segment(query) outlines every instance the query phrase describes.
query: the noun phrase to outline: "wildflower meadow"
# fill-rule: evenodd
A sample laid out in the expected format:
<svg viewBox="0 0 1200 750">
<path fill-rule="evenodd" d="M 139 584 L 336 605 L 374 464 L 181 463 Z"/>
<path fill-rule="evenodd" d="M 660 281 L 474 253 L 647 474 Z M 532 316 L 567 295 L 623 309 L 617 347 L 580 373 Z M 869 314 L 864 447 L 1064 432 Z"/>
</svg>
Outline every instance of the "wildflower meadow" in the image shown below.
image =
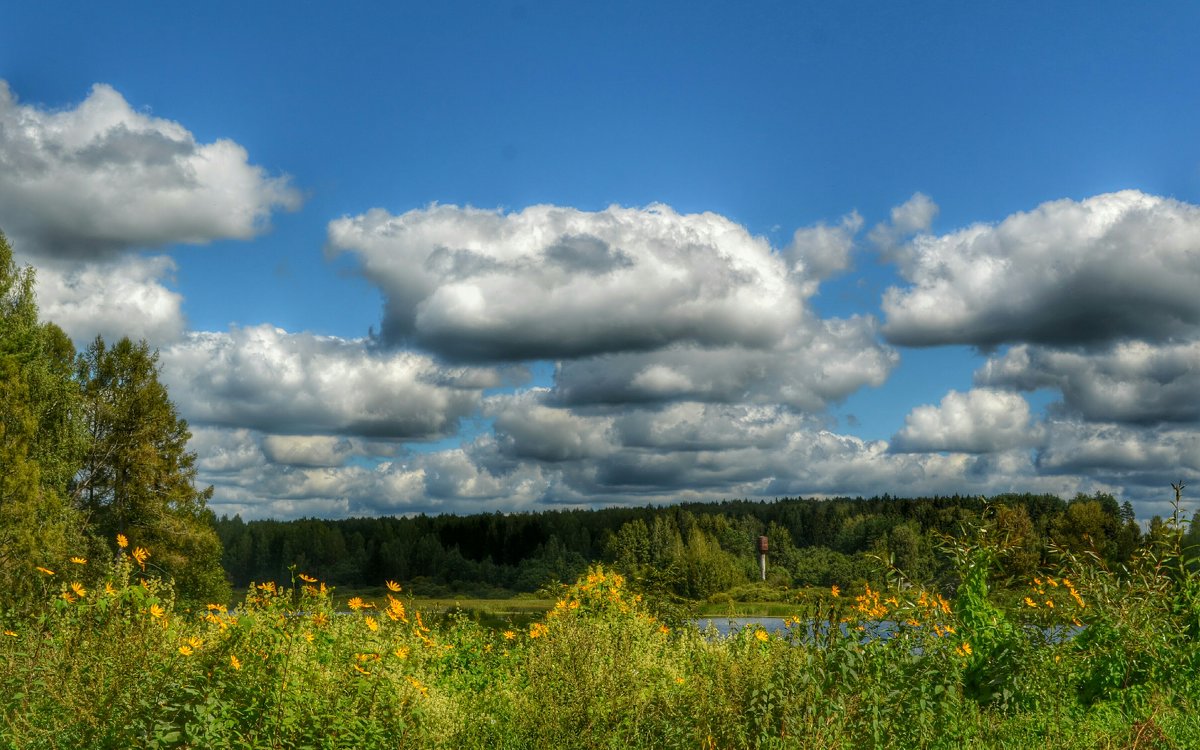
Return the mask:
<svg viewBox="0 0 1200 750">
<path fill-rule="evenodd" d="M 56 568 L 30 566 L 41 596 L 29 607 L 4 613 L 0 651 L 3 748 L 911 748 L 922 747 L 1187 748 L 1200 746 L 1200 574 L 1189 568 L 1177 535 L 1145 549 L 1122 571 L 1109 570 L 1093 559 L 1062 553 L 1061 563 L 998 595 L 988 586 L 997 550 L 980 531 L 945 544 L 960 576 L 954 592 L 926 591 L 892 570 L 884 589 L 836 587 L 799 601 L 780 632 L 752 625 L 723 636 L 666 615 L 620 574 L 598 566 L 562 591 L 548 615 L 526 626 L 486 627 L 462 615 L 427 619 L 394 581 L 381 601 L 338 600 L 326 584 L 299 570 L 290 581 L 255 583 L 236 609 L 221 601 L 193 611 L 175 605 L 169 585 L 151 574 L 156 552 L 120 535 L 115 561 L 72 556 Z"/>
</svg>

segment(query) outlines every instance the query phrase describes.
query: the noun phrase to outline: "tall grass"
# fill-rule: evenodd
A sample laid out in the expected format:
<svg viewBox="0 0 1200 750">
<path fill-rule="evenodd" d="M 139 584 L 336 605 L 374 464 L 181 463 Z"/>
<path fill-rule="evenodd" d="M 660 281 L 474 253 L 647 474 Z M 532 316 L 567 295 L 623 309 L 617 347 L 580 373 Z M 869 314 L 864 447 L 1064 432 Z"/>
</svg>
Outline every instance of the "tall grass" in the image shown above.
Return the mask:
<svg viewBox="0 0 1200 750">
<path fill-rule="evenodd" d="M 1067 555 L 998 603 L 988 583 L 997 551 L 979 539 L 947 542 L 961 579 L 952 595 L 911 586 L 897 574 L 885 590 L 821 592 L 792 606 L 786 631 L 773 634 L 752 626 L 723 637 L 661 622 L 621 576 L 598 566 L 563 592 L 546 617 L 527 626 L 496 630 L 461 617 L 430 623 L 395 586 L 374 604 L 352 597 L 348 614 L 334 611 L 329 588 L 300 572 L 291 582 L 255 584 L 235 612 L 216 602 L 198 613 L 177 609 L 166 586 L 144 571 L 146 557 L 123 550 L 114 561 L 68 561 L 56 569 L 33 570 L 42 589 L 40 606 L 5 616 L 0 644 L 0 702 L 3 748 L 806 748 L 921 747 L 1200 748 L 1200 576 L 1185 565 L 1176 534 L 1147 547 L 1127 570 L 1109 571 L 1094 558 Z M 873 636 L 885 622 L 890 638 Z"/>
</svg>

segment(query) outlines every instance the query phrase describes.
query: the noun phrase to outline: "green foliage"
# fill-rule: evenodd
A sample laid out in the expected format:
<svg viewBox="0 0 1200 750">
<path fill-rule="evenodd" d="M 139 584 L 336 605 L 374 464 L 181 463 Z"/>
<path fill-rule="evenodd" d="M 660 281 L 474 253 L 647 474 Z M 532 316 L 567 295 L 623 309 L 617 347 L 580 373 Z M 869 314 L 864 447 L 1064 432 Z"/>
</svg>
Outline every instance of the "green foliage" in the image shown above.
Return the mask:
<svg viewBox="0 0 1200 750">
<path fill-rule="evenodd" d="M 362 586 L 387 578 L 437 587 L 437 591 L 480 592 L 487 588 L 511 591 L 536 591 L 548 583 L 570 582 L 591 563 L 605 562 L 672 595 L 697 600 L 759 578 L 756 537 L 769 536 L 768 577 L 779 587 L 846 585 L 856 581 L 882 582 L 881 571 L 872 558 L 890 560 L 914 583 L 949 585 L 956 579 L 949 558 L 936 554 L 937 540 L 981 521 L 986 510 L 1001 548 L 991 573 L 996 580 L 1026 577 L 1048 562 L 1045 553 L 1053 543 L 1075 551 L 1097 549 L 1105 564 L 1117 570 L 1143 542 L 1130 510 L 1108 496 L 1085 496 L 1068 503 L 1052 495 L 1010 494 L 986 500 L 978 497 L 890 498 L 816 500 L 793 498 L 766 502 L 730 501 L 713 504 L 453 516 L 243 522 L 239 517 L 219 519 L 216 524 L 225 552 L 223 564 L 235 585 L 286 574 L 287 566 L 297 561 L 337 585 Z"/>
<path fill-rule="evenodd" d="M 70 342 L 58 327 L 39 323 L 33 291 L 34 271 L 16 267 L 8 241 L 0 233 L 0 602 L 18 603 L 32 595 L 31 575 L 32 565 L 56 566 L 78 541 L 80 523 L 65 502 L 66 485 L 80 446 L 80 436 L 72 417 L 78 399 L 68 364 L 74 355 Z"/>
<path fill-rule="evenodd" d="M 970 532 L 948 549 L 958 588 L 953 601 L 888 571 L 887 587 L 805 596 L 797 601 L 783 631 L 770 633 L 754 624 L 724 637 L 662 622 L 622 575 L 597 566 L 562 591 L 546 618 L 527 627 L 492 630 L 460 616 L 434 625 L 393 589 L 375 607 L 352 598 L 349 612 L 336 612 L 328 586 L 295 569 L 284 583 L 256 583 L 235 612 L 215 603 L 200 616 L 181 612 L 166 586 L 128 551 L 142 545 L 137 537 L 115 560 L 82 561 L 37 579 L 40 607 L 4 617 L 0 637 L 0 720 L 5 748 L 456 748 L 993 748 L 1196 747 L 1200 739 L 1200 647 L 1190 632 L 1200 577 L 1181 563 L 1177 544 L 1144 547 L 1123 576 L 1091 556 L 1044 551 L 1055 563 L 1021 582 L 1022 600 L 1005 604 L 992 597 L 987 582 L 1004 550 L 990 529 Z M 169 554 L 152 547 L 146 564 Z"/>
<path fill-rule="evenodd" d="M 158 378 L 157 355 L 125 338 L 109 349 L 100 338 L 77 358 L 67 334 L 52 324 L 38 322 L 33 270 L 17 268 L 8 241 L 0 233 L 0 605 L 24 607 L 35 592 L 33 566 L 56 570 L 66 564 L 68 554 L 90 556 L 111 554 L 107 541 L 116 532 L 126 532 L 165 552 L 153 561 L 161 573 L 175 580 L 177 596 L 187 602 L 229 594 L 220 564 L 221 546 L 205 503 L 212 491 L 195 489 L 195 455 L 185 450 L 189 434 Z"/>
<path fill-rule="evenodd" d="M 179 597 L 190 604 L 227 597 L 229 589 L 220 566 L 221 550 L 206 503 L 212 492 L 211 488 L 200 490 L 195 487 L 195 454 L 186 449 L 191 436 L 185 421 L 179 417 L 159 376 L 158 355 L 144 342 L 134 343 L 125 337 L 109 348 L 99 336 L 77 360 L 76 373 L 82 392 L 82 418 L 89 436 L 81 468 L 72 492 L 92 528 L 102 537 L 112 539 L 116 533 L 135 533 L 153 547 L 168 551 L 155 561 L 166 577 L 174 580 Z"/>
<path fill-rule="evenodd" d="M 961 633 L 971 648 L 963 675 L 963 689 L 966 696 L 983 704 L 995 702 L 1007 707 L 1017 696 L 1014 688 L 1024 652 L 1024 633 L 1016 627 L 1006 614 L 989 599 L 988 580 L 997 557 L 996 550 L 983 541 L 971 543 L 949 543 L 946 548 L 954 557 L 961 579 L 954 601 L 954 610 L 961 624 Z"/>
</svg>

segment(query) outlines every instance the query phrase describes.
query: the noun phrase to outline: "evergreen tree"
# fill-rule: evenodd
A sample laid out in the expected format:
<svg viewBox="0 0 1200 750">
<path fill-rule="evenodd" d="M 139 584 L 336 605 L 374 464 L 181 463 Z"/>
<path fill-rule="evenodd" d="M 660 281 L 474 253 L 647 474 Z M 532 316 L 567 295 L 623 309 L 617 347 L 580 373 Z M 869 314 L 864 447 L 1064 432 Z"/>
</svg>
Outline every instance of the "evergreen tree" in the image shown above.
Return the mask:
<svg viewBox="0 0 1200 750">
<path fill-rule="evenodd" d="M 77 376 L 82 394 L 82 412 L 88 445 L 73 491 L 76 504 L 95 531 L 108 540 L 120 532 L 151 550 L 158 570 L 175 581 L 177 595 L 186 602 L 223 601 L 229 588 L 220 566 L 221 547 L 207 503 L 213 488 L 200 490 L 195 487 L 196 455 L 186 449 L 191 436 L 186 421 L 179 417 L 159 376 L 158 355 L 144 342 L 134 343 L 125 337 L 109 348 L 100 336 L 77 359 Z"/>
<path fill-rule="evenodd" d="M 80 445 L 73 415 L 78 402 L 69 364 L 74 350 L 64 333 L 52 324 L 40 324 L 34 293 L 34 272 L 16 267 L 8 240 L 0 233 L 0 601 L 15 603 L 32 592 L 35 566 L 54 567 L 81 544 L 78 519 L 64 499 L 67 480 L 74 467 Z"/>
</svg>

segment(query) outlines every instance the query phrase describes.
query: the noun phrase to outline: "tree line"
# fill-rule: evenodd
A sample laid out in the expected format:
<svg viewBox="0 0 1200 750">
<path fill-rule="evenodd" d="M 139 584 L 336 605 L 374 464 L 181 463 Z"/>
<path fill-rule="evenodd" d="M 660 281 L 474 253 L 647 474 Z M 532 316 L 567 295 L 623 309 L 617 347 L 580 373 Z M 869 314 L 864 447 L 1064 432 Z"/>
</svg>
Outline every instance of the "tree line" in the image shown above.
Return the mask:
<svg viewBox="0 0 1200 750">
<path fill-rule="evenodd" d="M 0 233 L 0 605 L 14 606 L 27 599 L 42 575 L 58 574 L 70 561 L 115 555 L 118 533 L 131 543 L 152 551 L 147 567 L 162 578 L 174 580 L 176 595 L 185 602 L 222 601 L 230 590 L 221 563 L 221 548 L 207 504 L 212 489 L 196 487 L 195 454 L 186 449 L 190 434 L 159 378 L 158 354 L 145 343 L 124 338 L 111 345 L 98 337 L 81 353 L 57 324 L 39 321 L 34 269 L 16 265 L 11 246 Z"/>
<path fill-rule="evenodd" d="M 702 598 L 750 584 L 759 578 L 756 541 L 761 534 L 770 540 L 768 583 L 776 587 L 825 586 L 878 581 L 891 567 L 914 582 L 935 584 L 950 575 L 949 561 L 937 552 L 941 540 L 985 523 L 1005 551 L 999 567 L 1002 575 L 1029 578 L 1057 551 L 1093 555 L 1113 569 L 1128 561 L 1147 540 L 1167 532 L 1165 523 L 1156 518 L 1145 532 L 1135 520 L 1132 507 L 1107 494 L 1082 495 L 1066 500 L 1053 495 L 1013 494 L 990 497 L 872 498 L 745 500 L 718 503 L 474 515 L 244 521 L 239 517 L 221 517 L 215 525 L 224 547 L 223 565 L 235 585 L 287 578 L 294 569 L 341 586 L 371 586 L 385 580 L 405 581 L 422 593 L 489 593 L 533 591 L 548 584 L 572 581 L 598 560 L 687 598 Z"/>
</svg>

